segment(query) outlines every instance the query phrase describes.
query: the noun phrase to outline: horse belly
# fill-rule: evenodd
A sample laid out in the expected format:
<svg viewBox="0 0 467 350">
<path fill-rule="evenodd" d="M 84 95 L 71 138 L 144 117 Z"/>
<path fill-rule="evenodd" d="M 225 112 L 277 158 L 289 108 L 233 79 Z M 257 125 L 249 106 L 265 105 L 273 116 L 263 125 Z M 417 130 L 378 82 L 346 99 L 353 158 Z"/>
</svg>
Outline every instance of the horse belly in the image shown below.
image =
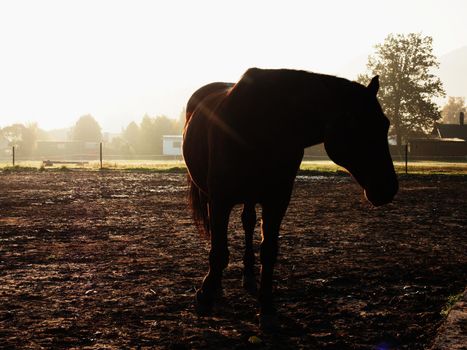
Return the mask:
<svg viewBox="0 0 467 350">
<path fill-rule="evenodd" d="M 280 152 L 273 152 L 265 154 L 261 152 L 247 151 L 241 151 L 237 148 L 232 152 L 217 152 L 210 157 L 209 188 L 213 196 L 218 196 L 228 198 L 237 203 L 249 202 L 261 202 L 284 191 L 288 194 L 293 183 L 303 155 L 303 150 L 296 150 L 287 152 L 284 155 L 284 150 Z"/>
</svg>

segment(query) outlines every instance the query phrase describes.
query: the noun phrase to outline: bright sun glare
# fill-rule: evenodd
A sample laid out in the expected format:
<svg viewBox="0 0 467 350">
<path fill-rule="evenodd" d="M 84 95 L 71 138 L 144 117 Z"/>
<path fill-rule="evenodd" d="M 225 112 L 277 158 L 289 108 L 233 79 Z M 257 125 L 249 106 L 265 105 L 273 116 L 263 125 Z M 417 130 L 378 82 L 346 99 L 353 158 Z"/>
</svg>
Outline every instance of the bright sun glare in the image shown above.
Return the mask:
<svg viewBox="0 0 467 350">
<path fill-rule="evenodd" d="M 467 1 L 352 1 L 234 1 L 118 1 L 5 1 L 0 4 L 0 42 L 2 49 L 0 60 L 0 128 L 15 122 L 37 122 L 42 129 L 69 127 L 83 114 L 91 113 L 106 131 L 118 132 L 132 120 L 139 121 L 145 113 L 154 116 L 163 114 L 174 118 L 178 117 L 190 93 L 202 84 L 213 81 L 236 81 L 246 69 L 252 66 L 298 68 L 355 78 L 356 69 L 364 70 L 366 58 L 376 43 L 382 42 L 389 33 L 418 32 L 433 36 L 435 53 L 442 54 L 467 45 L 467 29 L 464 16 L 467 11 Z"/>
</svg>

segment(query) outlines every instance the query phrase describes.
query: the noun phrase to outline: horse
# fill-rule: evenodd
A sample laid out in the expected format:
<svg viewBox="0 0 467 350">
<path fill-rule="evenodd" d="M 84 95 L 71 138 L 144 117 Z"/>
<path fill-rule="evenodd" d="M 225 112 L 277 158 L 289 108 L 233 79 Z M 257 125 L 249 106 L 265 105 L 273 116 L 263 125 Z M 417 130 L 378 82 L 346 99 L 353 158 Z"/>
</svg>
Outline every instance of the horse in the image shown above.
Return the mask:
<svg viewBox="0 0 467 350">
<path fill-rule="evenodd" d="M 254 258 L 251 239 L 256 222 L 255 205 L 259 204 L 262 208 L 260 256 L 261 268 L 258 294 L 260 327 L 265 330 L 277 329 L 278 323 L 272 290 L 274 266 L 277 259 L 279 229 L 290 200 L 295 179 L 306 147 L 322 143 L 331 160 L 348 171 L 362 188 L 368 201 L 376 207 L 391 202 L 398 190 L 398 182 L 389 150 L 387 137 L 390 124 L 377 99 L 379 80 L 376 75 L 367 86 L 338 77 L 299 70 L 249 68 L 237 83 L 211 83 L 197 90 L 190 99 L 187 108 L 187 118 L 183 135 L 183 155 L 188 171 L 190 190 L 189 202 L 199 231 L 210 239 L 209 270 L 195 296 L 196 311 L 201 315 L 209 315 L 217 298 L 222 292 L 222 274 L 229 261 L 227 230 L 231 209 L 238 204 L 243 204 L 242 222 L 245 230 L 244 285 L 254 291 L 256 284 L 253 270 Z"/>
</svg>

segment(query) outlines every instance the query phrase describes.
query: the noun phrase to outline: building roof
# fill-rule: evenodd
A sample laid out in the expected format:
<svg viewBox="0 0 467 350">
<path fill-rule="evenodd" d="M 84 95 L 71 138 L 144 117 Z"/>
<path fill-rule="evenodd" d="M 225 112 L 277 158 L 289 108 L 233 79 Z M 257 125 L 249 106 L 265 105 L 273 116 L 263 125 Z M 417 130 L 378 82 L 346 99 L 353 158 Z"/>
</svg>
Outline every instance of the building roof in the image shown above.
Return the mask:
<svg viewBox="0 0 467 350">
<path fill-rule="evenodd" d="M 408 140 L 412 143 L 414 142 L 423 143 L 437 143 L 456 142 L 460 142 L 465 143 L 466 141 L 462 139 L 458 138 L 413 138 Z"/>
<path fill-rule="evenodd" d="M 433 133 L 437 135 L 441 138 L 454 139 L 462 139 L 466 141 L 467 141 L 467 125 L 453 124 L 443 124 L 435 123 L 434 131 Z"/>
</svg>

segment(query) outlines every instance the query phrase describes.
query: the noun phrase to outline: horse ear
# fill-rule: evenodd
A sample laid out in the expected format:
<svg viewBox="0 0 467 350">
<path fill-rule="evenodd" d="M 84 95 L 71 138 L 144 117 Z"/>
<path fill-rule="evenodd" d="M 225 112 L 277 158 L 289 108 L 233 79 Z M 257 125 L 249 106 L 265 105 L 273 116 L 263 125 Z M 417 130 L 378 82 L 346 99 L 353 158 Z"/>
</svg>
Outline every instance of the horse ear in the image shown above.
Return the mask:
<svg viewBox="0 0 467 350">
<path fill-rule="evenodd" d="M 377 74 L 371 81 L 368 86 L 367 88 L 376 96 L 379 89 L 379 77 Z"/>
</svg>

